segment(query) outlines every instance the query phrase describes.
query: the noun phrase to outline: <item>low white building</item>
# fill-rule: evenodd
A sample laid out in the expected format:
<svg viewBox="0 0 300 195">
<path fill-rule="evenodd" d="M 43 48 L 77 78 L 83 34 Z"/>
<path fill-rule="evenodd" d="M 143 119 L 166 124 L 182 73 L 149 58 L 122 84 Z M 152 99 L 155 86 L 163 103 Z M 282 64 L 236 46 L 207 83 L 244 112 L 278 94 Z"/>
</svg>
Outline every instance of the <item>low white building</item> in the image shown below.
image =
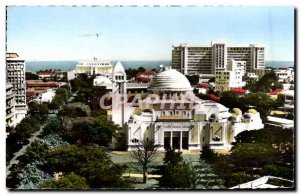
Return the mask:
<svg viewBox="0 0 300 195">
<path fill-rule="evenodd" d="M 243 77 L 245 74 L 246 61 L 238 61 L 230 60 L 228 64 L 227 65 L 227 70 L 223 71 L 224 70 L 216 71 L 215 82 L 216 85 L 214 90 L 222 92 L 225 91 L 230 91 L 232 87 L 233 88 L 240 88 L 246 85 L 245 81 L 244 83 L 243 81 Z"/>
<path fill-rule="evenodd" d="M 38 103 L 50 103 L 53 99 L 56 93 L 57 92 L 53 89 L 48 89 L 46 92 L 42 93 L 41 93 L 34 99 L 32 100 Z"/>
<path fill-rule="evenodd" d="M 279 82 L 290 82 L 294 81 L 294 69 L 292 68 L 278 68 L 280 69 L 275 69 L 274 71 L 277 77 Z"/>
<path fill-rule="evenodd" d="M 92 60 L 88 60 L 79 62 L 76 66 L 75 71 L 75 76 L 77 76 L 79 74 L 86 74 L 89 76 L 99 74 L 105 74 L 110 73 L 111 75 L 113 67 L 110 61 L 99 60 L 95 58 Z"/>
<path fill-rule="evenodd" d="M 69 81 L 76 78 L 75 74 L 75 70 L 71 70 L 67 72 L 67 80 Z"/>
<path fill-rule="evenodd" d="M 295 102 L 294 97 L 294 90 L 286 90 L 284 93 L 285 97 L 284 108 L 287 109 L 292 109 L 293 111 Z"/>
</svg>

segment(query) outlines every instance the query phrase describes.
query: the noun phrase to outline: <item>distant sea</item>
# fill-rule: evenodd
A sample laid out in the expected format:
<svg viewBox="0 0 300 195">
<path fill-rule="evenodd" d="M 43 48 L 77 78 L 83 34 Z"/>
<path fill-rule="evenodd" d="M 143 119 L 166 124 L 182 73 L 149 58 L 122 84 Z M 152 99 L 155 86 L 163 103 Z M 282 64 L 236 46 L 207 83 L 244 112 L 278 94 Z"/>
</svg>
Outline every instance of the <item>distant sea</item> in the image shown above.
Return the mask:
<svg viewBox="0 0 300 195">
<path fill-rule="evenodd" d="M 57 70 L 59 69 L 63 71 L 73 70 L 78 62 L 79 61 L 26 61 L 26 71 L 36 72 L 36 71 L 48 69 Z M 151 69 L 158 68 L 158 66 L 162 64 L 165 66 L 169 66 L 171 65 L 171 61 L 122 61 L 122 63 L 125 69 L 132 68 L 144 67 L 146 69 Z M 266 61 L 266 67 L 271 67 L 275 68 L 284 67 L 293 67 L 295 62 L 291 61 Z M 116 64 L 116 61 L 112 61 L 112 64 Z"/>
</svg>

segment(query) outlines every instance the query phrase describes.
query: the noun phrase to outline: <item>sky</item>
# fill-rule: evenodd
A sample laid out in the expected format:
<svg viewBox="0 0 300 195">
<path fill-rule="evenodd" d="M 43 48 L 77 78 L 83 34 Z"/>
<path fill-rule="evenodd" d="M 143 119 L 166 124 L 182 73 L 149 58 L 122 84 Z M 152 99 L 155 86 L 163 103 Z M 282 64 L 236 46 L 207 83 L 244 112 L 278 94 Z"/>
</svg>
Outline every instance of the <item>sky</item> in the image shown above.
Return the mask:
<svg viewBox="0 0 300 195">
<path fill-rule="evenodd" d="M 184 43 L 192 45 L 209 46 L 212 41 L 225 40 L 229 46 L 244 45 L 255 43 L 264 45 L 266 50 L 266 60 L 283 61 L 294 61 L 294 7 L 288 7 L 170 7 L 40 7 L 9 7 L 7 11 L 7 52 L 16 52 L 26 60 L 76 60 L 97 58 L 109 60 L 171 60 L 172 45 L 177 45 Z"/>
</svg>

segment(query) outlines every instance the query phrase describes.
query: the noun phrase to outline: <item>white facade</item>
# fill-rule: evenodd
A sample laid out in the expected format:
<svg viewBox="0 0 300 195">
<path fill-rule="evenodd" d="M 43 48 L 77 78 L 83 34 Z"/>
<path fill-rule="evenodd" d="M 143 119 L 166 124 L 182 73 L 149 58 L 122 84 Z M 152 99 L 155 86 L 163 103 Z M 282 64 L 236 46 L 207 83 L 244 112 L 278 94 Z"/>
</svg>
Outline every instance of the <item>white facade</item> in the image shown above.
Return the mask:
<svg viewBox="0 0 300 195">
<path fill-rule="evenodd" d="M 89 76 L 97 74 L 105 74 L 110 73 L 111 75 L 113 67 L 110 61 L 97 60 L 96 58 L 93 60 L 82 61 L 77 64 L 75 70 L 75 76 L 77 76 L 79 74 L 84 74 L 82 73 L 89 75 Z"/>
<path fill-rule="evenodd" d="M 11 83 L 13 87 L 13 91 L 15 95 L 15 102 L 16 124 L 20 122 L 25 117 L 27 113 L 26 96 L 26 91 L 25 70 L 25 60 L 19 58 L 18 54 L 14 53 L 7 53 L 6 56 L 6 68 L 7 82 Z"/>
<path fill-rule="evenodd" d="M 217 91 L 223 92 L 224 91 L 230 91 L 232 87 L 233 88 L 240 88 L 246 85 L 245 81 L 244 83 L 243 81 L 243 77 L 245 74 L 245 68 L 246 62 L 244 61 L 238 61 L 230 60 L 228 64 L 227 69 L 226 71 L 216 71 L 215 84 L 216 84 L 215 89 Z"/>
<path fill-rule="evenodd" d="M 14 127 L 16 125 L 15 110 L 15 95 L 13 91 L 13 87 L 12 84 L 8 83 L 6 85 L 6 126 L 9 127 Z"/>
<path fill-rule="evenodd" d="M 126 104 L 115 109 L 113 103 L 112 114 L 112 119 L 115 123 L 120 124 L 126 129 L 125 135 L 127 149 L 132 150 L 134 146 L 138 145 L 140 141 L 149 139 L 160 145 L 159 150 L 163 150 L 168 147 L 172 147 L 181 150 L 200 150 L 202 145 L 208 143 L 215 149 L 230 149 L 231 144 L 234 140 L 234 136 L 240 132 L 246 130 L 254 130 L 264 128 L 260 118 L 259 113 L 250 111 L 242 115 L 242 113 L 230 113 L 229 109 L 218 103 L 211 101 L 205 101 L 198 98 L 193 94 L 191 86 L 186 77 L 175 70 L 165 70 L 154 77 L 148 89 L 148 97 L 142 100 L 138 103 Z M 116 94 L 125 93 L 122 88 L 116 87 L 113 94 L 113 102 Z M 114 82 L 117 86 L 118 83 L 116 79 Z M 156 95 L 157 99 L 151 96 Z M 121 83 L 125 82 L 123 79 Z"/>
<path fill-rule="evenodd" d="M 253 80 L 254 81 L 258 81 L 259 79 L 255 72 L 247 72 L 246 75 L 246 79 Z"/>
<path fill-rule="evenodd" d="M 295 100 L 294 97 L 294 90 L 286 90 L 284 94 L 285 96 L 284 108 L 287 109 L 294 109 Z"/>
<path fill-rule="evenodd" d="M 76 75 L 75 77 L 75 70 L 72 70 L 67 72 L 67 77 L 68 81 L 73 80 L 71 79 L 75 79 Z"/>
<path fill-rule="evenodd" d="M 275 73 L 277 77 L 279 82 L 289 82 L 294 81 L 294 69 L 292 68 L 287 68 L 283 69 L 278 69 L 274 70 Z"/>
<path fill-rule="evenodd" d="M 227 65 L 230 60 L 241 61 L 246 61 L 246 71 L 261 70 L 265 69 L 265 48 L 259 45 L 251 44 L 248 46 L 229 46 L 224 42 L 212 42 L 211 46 L 195 46 L 184 44 L 177 46 L 173 46 L 172 55 L 172 68 L 177 70 L 185 75 L 211 74 L 215 74 L 215 71 L 222 70 L 226 70 Z"/>
</svg>

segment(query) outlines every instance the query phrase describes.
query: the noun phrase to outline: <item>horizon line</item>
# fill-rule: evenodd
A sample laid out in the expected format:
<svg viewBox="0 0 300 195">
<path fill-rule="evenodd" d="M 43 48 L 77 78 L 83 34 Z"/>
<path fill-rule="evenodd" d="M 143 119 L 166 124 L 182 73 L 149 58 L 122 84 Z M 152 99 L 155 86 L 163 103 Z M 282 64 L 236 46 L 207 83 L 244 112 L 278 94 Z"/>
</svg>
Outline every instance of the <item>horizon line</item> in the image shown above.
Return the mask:
<svg viewBox="0 0 300 195">
<path fill-rule="evenodd" d="M 34 60 L 29 59 L 24 61 L 28 61 L 32 62 L 37 61 L 79 61 L 77 62 L 81 61 L 88 60 L 94 60 L 92 59 L 57 59 L 53 60 L 43 59 L 39 59 L 35 60 Z M 117 60 L 115 59 L 111 60 L 103 59 L 99 59 L 97 60 L 112 61 L 122 61 L 120 62 L 125 61 L 173 61 L 170 59 L 160 59 L 154 60 L 152 59 L 153 60 L 145 59 L 146 60 L 139 59 L 129 60 L 131 59 L 125 60 Z M 267 61 L 276 61 L 291 62 L 295 62 L 295 60 L 264 60 Z"/>
</svg>

